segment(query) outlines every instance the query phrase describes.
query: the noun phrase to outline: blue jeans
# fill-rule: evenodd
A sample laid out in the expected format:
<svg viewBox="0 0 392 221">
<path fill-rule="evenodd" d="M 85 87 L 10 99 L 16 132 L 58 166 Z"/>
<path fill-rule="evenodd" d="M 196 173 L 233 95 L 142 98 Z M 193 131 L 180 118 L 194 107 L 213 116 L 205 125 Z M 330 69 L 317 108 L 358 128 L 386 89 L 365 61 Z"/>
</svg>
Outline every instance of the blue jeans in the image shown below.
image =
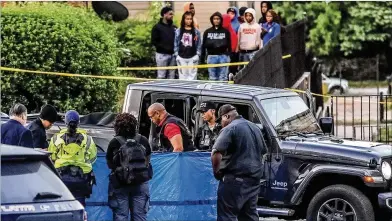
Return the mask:
<svg viewBox="0 0 392 221">
<path fill-rule="evenodd" d="M 228 80 L 228 74 L 229 66 L 224 66 L 226 67 L 218 67 L 208 68 L 209 76 L 209 80 L 213 80 L 226 81 Z M 207 64 L 216 64 L 229 63 L 230 61 L 230 57 L 226 55 L 208 55 L 207 60 Z"/>
<path fill-rule="evenodd" d="M 176 61 L 175 56 L 168 54 L 166 54 L 156 53 L 156 59 L 157 67 L 176 66 Z M 171 69 L 173 70 L 157 70 L 157 78 L 160 79 L 175 79 L 176 75 L 176 69 Z"/>
<path fill-rule="evenodd" d="M 150 199 L 149 186 L 148 181 L 139 185 L 129 186 L 117 188 L 113 188 L 112 184 L 109 182 L 109 206 L 113 212 L 113 221 L 129 221 L 129 211 L 131 214 L 131 221 L 147 221 L 147 213 L 149 209 L 149 203 Z"/>
<path fill-rule="evenodd" d="M 257 52 L 258 51 L 253 51 L 255 52 L 244 53 L 240 53 L 239 58 L 240 62 L 244 62 L 252 60 L 252 59 Z"/>
</svg>

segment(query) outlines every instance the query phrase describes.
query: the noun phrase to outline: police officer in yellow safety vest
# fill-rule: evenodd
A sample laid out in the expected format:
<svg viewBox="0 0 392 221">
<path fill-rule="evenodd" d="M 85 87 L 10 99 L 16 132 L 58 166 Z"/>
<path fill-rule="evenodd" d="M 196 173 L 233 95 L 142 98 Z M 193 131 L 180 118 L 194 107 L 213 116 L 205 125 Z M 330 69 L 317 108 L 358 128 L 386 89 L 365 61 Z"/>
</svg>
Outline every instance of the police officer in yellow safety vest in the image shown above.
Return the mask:
<svg viewBox="0 0 392 221">
<path fill-rule="evenodd" d="M 66 129 L 62 129 L 59 133 L 53 135 L 49 145 L 48 151 L 51 152 L 51 157 L 57 170 L 60 174 L 62 180 L 77 200 L 84 206 L 86 197 L 88 198 L 92 192 L 92 185 L 95 184 L 95 179 L 92 168 L 92 164 L 95 162 L 97 155 L 97 149 L 92 137 L 86 134 L 86 131 L 78 128 L 80 120 L 78 112 L 71 110 L 66 113 L 65 118 Z"/>
</svg>

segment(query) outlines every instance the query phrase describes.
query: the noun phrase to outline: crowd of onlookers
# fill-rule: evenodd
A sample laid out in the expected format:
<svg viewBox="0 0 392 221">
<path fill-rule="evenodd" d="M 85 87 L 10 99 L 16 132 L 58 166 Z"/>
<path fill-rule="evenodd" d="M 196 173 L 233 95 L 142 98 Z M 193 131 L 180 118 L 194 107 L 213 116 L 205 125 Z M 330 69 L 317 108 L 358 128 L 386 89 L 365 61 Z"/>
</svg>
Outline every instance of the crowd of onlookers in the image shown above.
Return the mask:
<svg viewBox="0 0 392 221">
<path fill-rule="evenodd" d="M 218 12 L 213 13 L 210 17 L 211 27 L 201 33 L 198 21 L 195 16 L 195 4 L 191 3 L 185 3 L 182 17 L 180 27 L 176 27 L 173 23 L 174 12 L 172 8 L 167 6 L 161 9 L 161 20 L 153 27 L 151 35 L 151 43 L 156 47 L 156 62 L 158 67 L 174 66 L 178 65 L 178 78 L 186 80 L 197 80 L 197 68 L 191 67 L 200 64 L 220 64 L 234 62 L 243 62 L 250 61 L 258 50 L 267 45 L 269 41 L 280 33 L 281 29 L 278 15 L 272 8 L 271 2 L 264 1 L 260 3 L 261 18 L 257 21 L 255 8 L 240 7 L 239 11 L 236 7 L 229 7 L 225 14 Z M 235 75 L 241 66 L 235 65 L 230 66 L 216 67 L 208 67 L 209 80 L 228 81 L 229 72 Z M 176 70 L 162 70 L 157 70 L 157 78 L 162 79 L 177 79 Z"/>
</svg>

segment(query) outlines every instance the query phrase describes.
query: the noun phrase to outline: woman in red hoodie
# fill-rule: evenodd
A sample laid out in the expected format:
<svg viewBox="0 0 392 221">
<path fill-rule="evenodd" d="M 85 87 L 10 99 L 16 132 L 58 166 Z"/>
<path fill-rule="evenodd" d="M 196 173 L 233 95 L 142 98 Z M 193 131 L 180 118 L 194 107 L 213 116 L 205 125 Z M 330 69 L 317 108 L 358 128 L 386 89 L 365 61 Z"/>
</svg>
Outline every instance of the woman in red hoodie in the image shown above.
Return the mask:
<svg viewBox="0 0 392 221">
<path fill-rule="evenodd" d="M 231 42 L 231 51 L 230 61 L 233 62 L 238 62 L 239 59 L 238 54 L 236 51 L 238 42 L 238 37 L 236 33 L 232 27 L 231 23 L 231 19 L 229 15 L 228 14 L 224 14 L 222 15 L 223 19 L 223 23 L 222 26 L 230 32 Z M 238 70 L 238 66 L 229 66 L 229 73 L 233 73 L 234 75 L 236 74 Z"/>
</svg>

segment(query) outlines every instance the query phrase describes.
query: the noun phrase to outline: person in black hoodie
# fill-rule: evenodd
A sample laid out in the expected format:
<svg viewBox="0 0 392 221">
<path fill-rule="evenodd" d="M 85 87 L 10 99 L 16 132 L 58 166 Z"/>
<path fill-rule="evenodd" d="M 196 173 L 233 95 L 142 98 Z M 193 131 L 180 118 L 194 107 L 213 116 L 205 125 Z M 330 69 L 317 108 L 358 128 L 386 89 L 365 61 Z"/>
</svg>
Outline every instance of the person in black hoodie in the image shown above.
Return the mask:
<svg viewBox="0 0 392 221">
<path fill-rule="evenodd" d="M 214 12 L 210 18 L 211 23 L 212 27 L 206 30 L 203 35 L 202 58 L 204 58 L 207 52 L 207 64 L 215 64 L 230 63 L 231 43 L 230 32 L 226 29 L 222 27 L 223 19 L 222 14 L 218 12 Z M 213 80 L 228 81 L 228 66 L 224 67 L 218 67 L 208 68 L 209 76 L 209 80 Z"/>
<path fill-rule="evenodd" d="M 156 50 L 156 62 L 158 67 L 175 66 L 176 62 L 174 54 L 174 46 L 175 32 L 177 27 L 173 23 L 173 16 L 174 14 L 172 8 L 167 6 L 161 9 L 161 18 L 159 22 L 152 28 L 151 37 L 151 43 L 155 46 Z M 167 79 L 165 78 L 174 79 L 177 71 L 175 69 L 171 70 L 157 70 L 157 78 L 162 79 Z M 167 77 L 167 72 L 170 74 Z"/>
</svg>

